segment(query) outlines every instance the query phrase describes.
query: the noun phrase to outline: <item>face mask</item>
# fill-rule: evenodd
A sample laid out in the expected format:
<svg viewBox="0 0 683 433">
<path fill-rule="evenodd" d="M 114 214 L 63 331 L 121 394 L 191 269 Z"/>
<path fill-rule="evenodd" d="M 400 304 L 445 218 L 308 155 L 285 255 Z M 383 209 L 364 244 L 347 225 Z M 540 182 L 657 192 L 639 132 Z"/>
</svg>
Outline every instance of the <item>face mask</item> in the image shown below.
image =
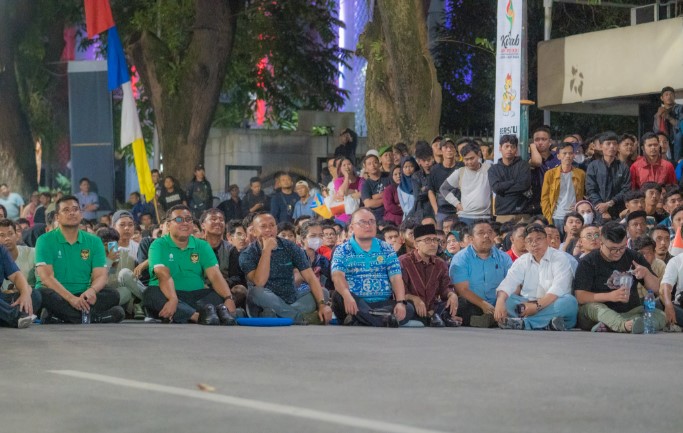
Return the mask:
<svg viewBox="0 0 683 433">
<path fill-rule="evenodd" d="M 307 240 L 307 245 L 309 249 L 315 250 L 319 249 L 322 245 L 322 239 L 320 238 L 310 238 L 308 239 Z"/>
<path fill-rule="evenodd" d="M 584 225 L 591 224 L 593 220 L 593 214 L 591 213 L 583 213 L 582 216 L 584 220 Z"/>
<path fill-rule="evenodd" d="M 575 162 L 579 164 L 583 163 L 585 159 L 585 155 L 581 154 L 577 154 L 579 155 L 575 155 L 574 160 Z"/>
</svg>

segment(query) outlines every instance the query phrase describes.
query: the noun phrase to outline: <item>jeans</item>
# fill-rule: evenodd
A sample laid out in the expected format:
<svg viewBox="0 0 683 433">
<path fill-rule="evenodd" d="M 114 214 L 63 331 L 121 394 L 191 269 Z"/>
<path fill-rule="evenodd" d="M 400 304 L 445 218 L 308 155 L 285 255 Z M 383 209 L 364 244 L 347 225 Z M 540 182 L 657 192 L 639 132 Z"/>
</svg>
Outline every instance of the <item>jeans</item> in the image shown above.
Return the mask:
<svg viewBox="0 0 683 433">
<path fill-rule="evenodd" d="M 119 305 L 124 306 L 128 304 L 134 297 L 137 300 L 142 300 L 142 295 L 146 288 L 134 275 L 130 269 L 124 268 L 118 273 L 118 280 L 120 284 L 116 289 L 119 293 L 120 297 Z"/>
<path fill-rule="evenodd" d="M 353 317 L 361 324 L 366 326 L 381 327 L 385 326 L 383 321 L 387 315 L 393 312 L 396 302 L 392 299 L 376 302 L 368 302 L 352 294 L 353 298 L 356 302 L 358 309 L 358 313 Z M 336 290 L 332 296 L 332 309 L 339 322 L 343 323 L 347 315 L 345 310 L 343 298 Z M 406 305 L 406 317 L 398 323 L 402 326 L 414 318 L 415 314 L 414 306 L 411 302 Z M 373 312 L 383 314 L 381 315 L 374 315 Z"/>
<path fill-rule="evenodd" d="M 251 287 L 247 293 L 247 297 L 246 304 L 249 317 L 259 317 L 260 313 L 265 309 L 273 310 L 278 317 L 295 319 L 298 314 L 308 314 L 317 311 L 318 306 L 315 299 L 310 290 L 303 290 L 297 293 L 297 299 L 294 303 L 289 304 L 269 289 L 262 287 Z M 329 301 L 329 292 L 323 288 L 323 293 L 325 302 Z"/>
<path fill-rule="evenodd" d="M 537 313 L 531 316 L 523 318 L 526 330 L 541 329 L 545 329 L 554 317 L 563 317 L 566 329 L 571 329 L 576 326 L 578 309 L 578 303 L 572 295 L 567 294 L 557 298 L 553 303 L 547 306 Z M 530 301 L 528 299 L 512 293 L 506 301 L 506 309 L 509 317 L 519 317 L 515 311 L 516 305 Z"/>
<path fill-rule="evenodd" d="M 20 317 L 21 313 L 18 306 L 12 307 L 11 304 L 15 302 L 19 297 L 20 293 L 16 292 L 9 293 L 5 292 L 0 293 L 0 326 L 11 327 L 16 327 L 17 321 Z M 31 297 L 34 314 L 36 315 L 41 306 L 42 298 L 41 293 L 37 290 L 32 290 Z"/>
<path fill-rule="evenodd" d="M 212 289 L 201 289 L 193 291 L 175 291 L 178 298 L 177 308 L 172 320 L 175 323 L 185 323 L 189 322 L 192 315 L 200 308 L 208 304 L 216 305 L 223 304 L 224 300 Z M 161 290 L 159 286 L 149 286 L 143 294 L 143 306 L 147 308 L 152 317 L 158 317 L 159 310 L 160 312 L 168 300 Z"/>
<path fill-rule="evenodd" d="M 579 326 L 585 330 L 591 330 L 593 326 L 599 322 L 603 323 L 610 329 L 615 332 L 630 332 L 625 329 L 625 323 L 643 315 L 643 307 L 639 306 L 625 313 L 619 313 L 609 308 L 604 303 L 588 303 L 581 306 L 579 310 Z M 665 314 L 660 310 L 656 309 L 653 315 L 656 330 L 662 330 L 666 323 Z"/>
<path fill-rule="evenodd" d="M 82 312 L 74 308 L 59 294 L 51 289 L 41 287 L 40 292 L 42 296 L 43 302 L 42 306 L 50 312 L 52 316 L 56 317 L 67 323 L 81 324 L 82 318 Z M 103 288 L 97 295 L 95 304 L 91 306 L 91 314 L 95 314 L 102 313 L 119 304 L 119 294 L 115 289 L 107 288 Z M 81 296 L 79 294 L 74 296 Z"/>
</svg>

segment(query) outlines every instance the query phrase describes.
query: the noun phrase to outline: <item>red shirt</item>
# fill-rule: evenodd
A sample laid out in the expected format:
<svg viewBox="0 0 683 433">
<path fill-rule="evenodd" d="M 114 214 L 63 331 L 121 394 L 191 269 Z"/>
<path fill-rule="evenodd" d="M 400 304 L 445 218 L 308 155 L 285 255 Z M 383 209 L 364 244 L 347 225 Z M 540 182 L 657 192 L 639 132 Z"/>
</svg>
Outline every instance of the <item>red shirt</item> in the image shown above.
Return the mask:
<svg viewBox="0 0 683 433">
<path fill-rule="evenodd" d="M 645 183 L 650 182 L 656 182 L 663 185 L 670 184 L 676 185 L 675 171 L 672 163 L 661 158 L 656 163 L 650 164 L 647 160 L 645 156 L 641 156 L 630 166 L 631 185 L 632 189 L 637 190 Z"/>
<path fill-rule="evenodd" d="M 514 252 L 512 248 L 509 249 L 511 250 L 506 251 L 506 254 L 509 255 L 512 260 L 513 263 L 519 256 L 517 256 Z"/>
</svg>

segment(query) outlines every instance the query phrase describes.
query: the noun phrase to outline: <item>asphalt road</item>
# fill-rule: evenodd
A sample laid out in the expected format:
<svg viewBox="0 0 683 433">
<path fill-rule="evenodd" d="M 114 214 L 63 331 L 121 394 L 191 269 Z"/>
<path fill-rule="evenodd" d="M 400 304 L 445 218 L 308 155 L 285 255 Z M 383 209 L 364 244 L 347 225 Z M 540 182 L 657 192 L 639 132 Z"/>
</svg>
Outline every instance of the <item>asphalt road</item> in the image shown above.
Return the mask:
<svg viewBox="0 0 683 433">
<path fill-rule="evenodd" d="M 26 330 L 0 329 L 2 372 L 0 378 L 0 432 L 210 432 L 472 432 L 683 432 L 682 334 L 622 335 L 605 333 L 483 330 L 477 329 L 372 329 L 356 327 L 300 327 L 266 328 L 147 324 L 129 322 L 118 325 L 37 325 Z"/>
</svg>

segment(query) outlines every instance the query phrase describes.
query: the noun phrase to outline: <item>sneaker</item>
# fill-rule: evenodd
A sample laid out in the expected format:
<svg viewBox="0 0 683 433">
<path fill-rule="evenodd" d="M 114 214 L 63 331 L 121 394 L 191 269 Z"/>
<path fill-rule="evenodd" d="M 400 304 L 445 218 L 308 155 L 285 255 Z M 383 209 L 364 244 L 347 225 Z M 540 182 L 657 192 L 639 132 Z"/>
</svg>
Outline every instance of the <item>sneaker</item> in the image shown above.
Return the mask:
<svg viewBox="0 0 683 433">
<path fill-rule="evenodd" d="M 293 325 L 304 326 L 310 325 L 308 321 L 307 321 L 302 313 L 297 313 L 293 319 Z"/>
<path fill-rule="evenodd" d="M 610 330 L 604 323 L 600 322 L 599 322 L 591 328 L 591 332 L 609 332 Z"/>
<path fill-rule="evenodd" d="M 493 315 L 488 313 L 483 315 L 475 315 L 470 318 L 470 326 L 478 328 L 490 328 L 494 325 L 495 321 Z"/>
<path fill-rule="evenodd" d="M 28 315 L 25 313 L 21 313 L 17 321 L 17 328 L 19 329 L 23 329 L 27 328 L 32 324 L 35 317 L 34 315 Z"/>
<path fill-rule="evenodd" d="M 119 323 L 123 321 L 125 317 L 125 313 L 124 309 L 120 306 L 115 306 L 103 312 L 99 313 L 92 313 L 91 323 L 103 323 L 101 324 L 110 323 Z"/>
<path fill-rule="evenodd" d="M 548 326 L 549 331 L 550 330 L 557 331 L 565 331 L 566 329 L 564 318 L 560 317 L 553 317 Z"/>
<path fill-rule="evenodd" d="M 360 326 L 360 322 L 352 315 L 347 315 L 344 320 L 343 322 L 343 326 Z"/>
<path fill-rule="evenodd" d="M 679 325 L 675 324 L 667 324 L 662 330 L 662 332 L 671 333 L 678 333 L 683 331 L 681 327 Z"/>
<path fill-rule="evenodd" d="M 216 326 L 220 325 L 220 319 L 216 312 L 215 308 L 212 304 L 208 304 L 204 306 L 199 310 L 199 315 L 197 323 L 201 325 Z"/>
<path fill-rule="evenodd" d="M 133 306 L 133 319 L 136 320 L 144 320 L 146 317 L 144 310 L 141 304 L 136 302 Z"/>
<path fill-rule="evenodd" d="M 389 314 L 391 315 L 387 315 L 383 320 L 383 323 L 384 327 L 393 328 L 398 328 L 400 324 L 399 323 L 399 322 L 394 314 Z"/>
<path fill-rule="evenodd" d="M 636 317 L 632 322 L 632 326 L 631 333 L 634 334 L 643 334 L 644 332 L 644 321 L 642 317 Z"/>
<path fill-rule="evenodd" d="M 431 327 L 436 327 L 438 328 L 445 327 L 445 325 L 444 321 L 438 314 L 434 313 L 435 314 L 432 314 L 430 318 L 429 325 Z"/>
<path fill-rule="evenodd" d="M 40 323 L 44 325 L 51 324 L 60 324 L 64 323 L 62 320 L 56 317 L 52 316 L 48 309 L 44 308 L 43 309 L 40 316 Z"/>
<path fill-rule="evenodd" d="M 235 326 L 237 323 L 234 316 L 229 312 L 227 307 L 223 304 L 217 304 L 216 307 L 216 313 L 222 326 Z"/>
<path fill-rule="evenodd" d="M 525 326 L 523 319 L 519 318 L 505 317 L 499 324 L 499 328 L 504 329 L 523 330 Z"/>
</svg>

